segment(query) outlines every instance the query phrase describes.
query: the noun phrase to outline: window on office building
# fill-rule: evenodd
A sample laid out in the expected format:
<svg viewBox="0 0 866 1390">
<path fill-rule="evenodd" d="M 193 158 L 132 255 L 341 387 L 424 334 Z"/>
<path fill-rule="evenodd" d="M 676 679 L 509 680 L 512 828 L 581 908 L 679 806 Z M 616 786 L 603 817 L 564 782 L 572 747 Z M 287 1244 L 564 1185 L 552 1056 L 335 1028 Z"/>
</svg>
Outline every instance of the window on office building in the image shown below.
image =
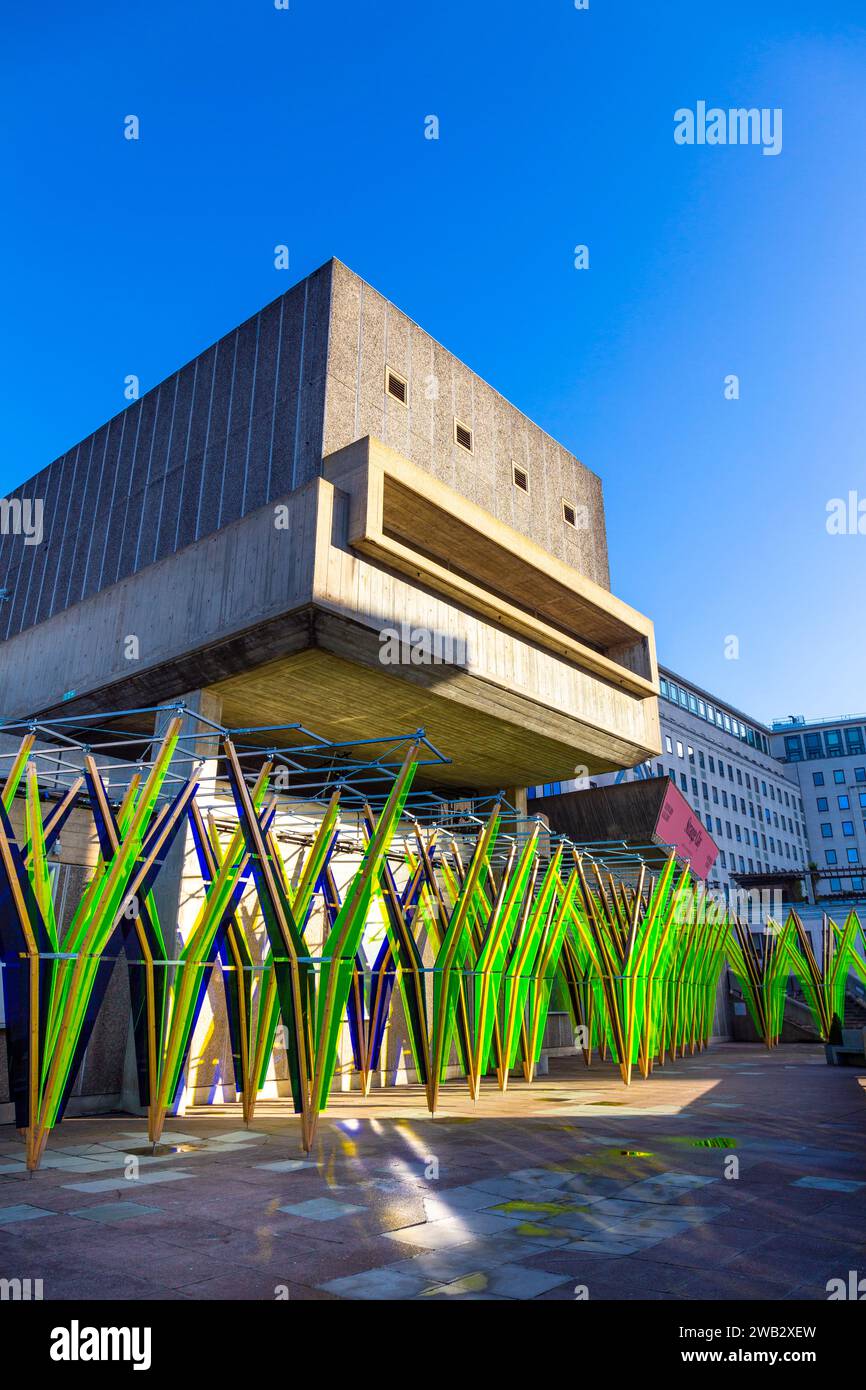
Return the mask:
<svg viewBox="0 0 866 1390">
<path fill-rule="evenodd" d="M 824 797 L 819 797 L 817 800 L 817 810 L 820 812 L 827 812 L 829 808 L 828 803 L 828 798 Z"/>
<path fill-rule="evenodd" d="M 859 863 L 859 852 L 857 848 L 846 848 L 847 863 Z"/>
<path fill-rule="evenodd" d="M 815 771 L 813 774 L 813 784 L 816 786 L 823 786 L 825 782 L 823 771 Z"/>
<path fill-rule="evenodd" d="M 677 741 L 676 746 L 676 753 L 679 758 L 683 758 L 684 754 L 683 744 L 679 741 Z"/>
<path fill-rule="evenodd" d="M 840 730 L 829 730 L 825 732 L 825 740 L 827 751 L 827 755 L 831 757 L 842 756 L 843 753 L 842 738 Z"/>
<path fill-rule="evenodd" d="M 816 733 L 808 733 L 804 735 L 805 750 L 807 759 L 815 759 L 823 757 L 823 750 L 820 735 Z"/>
<path fill-rule="evenodd" d="M 836 865 L 838 861 L 837 853 L 835 849 L 828 849 L 825 853 L 826 863 L 831 866 Z"/>
<path fill-rule="evenodd" d="M 786 757 L 788 761 L 801 761 L 803 757 L 802 742 L 799 736 L 794 735 L 785 737 L 785 743 Z"/>
<path fill-rule="evenodd" d="M 853 837 L 855 833 L 853 822 L 849 820 L 842 820 L 842 834 L 847 837 Z"/>
<path fill-rule="evenodd" d="M 843 769 L 834 769 L 833 776 L 835 785 L 844 785 L 845 781 L 845 773 Z"/>
<path fill-rule="evenodd" d="M 832 838 L 833 832 L 832 825 L 829 823 L 821 823 L 820 827 L 822 838 Z"/>
<path fill-rule="evenodd" d="M 837 796 L 838 806 L 840 810 L 846 810 L 850 809 L 849 798 L 847 794 L 841 794 Z"/>
</svg>

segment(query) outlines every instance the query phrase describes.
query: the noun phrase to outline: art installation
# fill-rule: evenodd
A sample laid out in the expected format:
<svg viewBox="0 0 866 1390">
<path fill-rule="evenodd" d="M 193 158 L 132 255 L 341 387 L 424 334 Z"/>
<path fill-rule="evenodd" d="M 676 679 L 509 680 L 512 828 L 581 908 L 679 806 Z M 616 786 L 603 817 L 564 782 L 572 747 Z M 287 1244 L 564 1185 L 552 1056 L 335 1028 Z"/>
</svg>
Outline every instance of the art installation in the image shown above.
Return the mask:
<svg viewBox="0 0 866 1390">
<path fill-rule="evenodd" d="M 853 913 L 841 931 L 829 922 L 819 963 L 800 920 L 793 913 L 783 928 L 756 935 L 704 895 L 672 853 L 657 873 L 621 845 L 611 846 L 612 873 L 599 846 L 579 846 L 552 834 L 542 820 L 519 819 L 501 798 L 459 806 L 413 787 L 416 774 L 444 760 L 422 732 L 340 747 L 295 726 L 265 730 L 221 729 L 180 706 L 90 718 L 87 731 L 62 720 L 0 730 L 0 945 L 11 1095 L 30 1170 L 37 1168 L 52 1128 L 61 1121 L 114 971 L 122 960 L 128 973 L 139 1094 L 153 1144 L 185 1094 L 193 1035 L 210 988 L 221 986 L 230 1047 L 232 1084 L 248 1123 L 267 1077 L 281 1026 L 292 1101 L 308 1151 L 346 1048 L 365 1095 L 381 1068 L 386 1036 L 398 1024 L 432 1115 L 443 1106 L 442 1089 L 456 1064 L 476 1102 L 488 1086 L 505 1091 L 515 1067 L 531 1082 L 539 1061 L 554 989 L 565 999 L 587 1065 L 597 1051 L 616 1060 L 623 1080 L 705 1046 L 710 1037 L 718 983 L 727 963 L 737 975 L 760 1036 L 771 1047 L 779 1038 L 788 976 L 797 975 L 823 1037 L 840 1011 L 848 969 L 865 970 L 854 944 L 863 934 Z M 59 836 L 75 823 L 96 846 L 79 899 L 59 911 L 52 879 Z M 198 870 L 193 916 L 185 923 L 160 917 L 159 889 L 186 844 Z"/>
</svg>

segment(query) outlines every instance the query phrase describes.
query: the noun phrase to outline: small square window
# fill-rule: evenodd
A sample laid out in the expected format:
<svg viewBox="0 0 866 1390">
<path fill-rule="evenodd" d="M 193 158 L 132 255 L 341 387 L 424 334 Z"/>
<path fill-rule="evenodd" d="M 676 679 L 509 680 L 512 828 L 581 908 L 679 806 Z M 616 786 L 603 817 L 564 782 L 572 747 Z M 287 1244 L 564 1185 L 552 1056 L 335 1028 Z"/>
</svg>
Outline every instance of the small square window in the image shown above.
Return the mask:
<svg viewBox="0 0 866 1390">
<path fill-rule="evenodd" d="M 529 480 L 527 470 L 520 468 L 517 464 L 512 464 L 513 482 L 515 487 L 525 493 L 529 494 Z"/>
<path fill-rule="evenodd" d="M 456 444 L 469 452 L 473 452 L 473 437 L 471 429 L 455 418 L 454 423 L 454 439 Z"/>
<path fill-rule="evenodd" d="M 565 523 L 571 527 L 576 529 L 576 512 L 574 506 L 563 499 L 562 507 L 563 519 Z"/>
<path fill-rule="evenodd" d="M 407 404 L 408 386 L 406 379 L 389 367 L 386 370 L 386 390 L 388 395 L 402 404 Z"/>
</svg>

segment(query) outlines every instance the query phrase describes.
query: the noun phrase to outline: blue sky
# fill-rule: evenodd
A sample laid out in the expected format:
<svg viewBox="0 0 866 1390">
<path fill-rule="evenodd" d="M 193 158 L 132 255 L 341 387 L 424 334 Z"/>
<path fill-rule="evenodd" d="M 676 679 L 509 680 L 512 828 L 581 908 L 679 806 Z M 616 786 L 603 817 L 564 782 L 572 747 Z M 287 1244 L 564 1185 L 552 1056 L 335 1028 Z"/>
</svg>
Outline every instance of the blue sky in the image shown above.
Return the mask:
<svg viewBox="0 0 866 1390">
<path fill-rule="evenodd" d="M 135 372 L 146 390 L 332 254 L 341 257 L 573 451 L 604 480 L 613 591 L 654 618 L 661 660 L 758 717 L 866 710 L 866 658 L 862 636 L 866 535 L 828 535 L 826 503 L 853 490 L 866 501 L 866 12 L 861 0 L 732 0 L 711 7 L 688 1 L 595 0 L 582 12 L 569 0 L 448 0 L 397 7 L 374 0 L 292 0 L 286 13 L 267 0 L 47 2 L 7 19 L 0 102 L 4 185 L 0 492 L 9 489 L 124 407 L 123 378 Z M 706 104 L 783 109 L 783 151 L 772 158 L 755 146 L 678 146 L 673 139 L 675 110 Z M 139 142 L 123 139 L 123 118 L 133 112 L 142 122 Z M 290 246 L 290 274 L 273 267 L 276 243 Z M 439 117 L 439 141 L 424 140 L 424 117 Z M 589 270 L 574 269 L 575 245 L 589 246 Z M 739 376 L 740 399 L 724 399 L 727 375 Z M 727 637 L 738 637 L 739 658 L 725 658 Z"/>
</svg>

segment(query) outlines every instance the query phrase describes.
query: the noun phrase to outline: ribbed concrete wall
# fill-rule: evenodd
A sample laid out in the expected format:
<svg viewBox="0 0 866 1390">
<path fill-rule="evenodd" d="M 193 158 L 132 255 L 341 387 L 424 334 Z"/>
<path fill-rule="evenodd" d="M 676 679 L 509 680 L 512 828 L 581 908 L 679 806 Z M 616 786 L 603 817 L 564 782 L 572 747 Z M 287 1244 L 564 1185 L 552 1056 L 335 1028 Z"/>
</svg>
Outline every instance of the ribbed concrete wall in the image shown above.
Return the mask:
<svg viewBox="0 0 866 1390">
<path fill-rule="evenodd" d="M 0 534 L 0 584 L 12 597 L 0 605 L 0 641 L 14 636 L 225 527 L 322 473 L 322 456 L 371 433 L 605 587 L 609 578 L 601 482 L 592 472 L 408 318 L 339 262 L 331 261 L 208 349 L 10 494 L 43 502 L 44 535 L 40 544 L 26 545 L 22 536 Z M 385 390 L 386 364 L 408 380 L 407 405 L 398 404 Z M 578 530 L 563 521 L 562 500 L 587 511 L 589 526 Z M 473 429 L 474 450 L 471 455 L 454 442 L 454 416 Z M 527 471 L 529 495 L 513 485 L 512 461 Z"/>
<path fill-rule="evenodd" d="M 40 545 L 25 545 L 22 537 L 0 534 L 0 586 L 11 590 L 12 600 L 0 606 L 0 640 L 11 637 L 239 519 L 316 475 L 320 468 L 331 269 L 328 264 L 146 394 L 11 495 L 44 499 L 44 536 Z"/>
</svg>

